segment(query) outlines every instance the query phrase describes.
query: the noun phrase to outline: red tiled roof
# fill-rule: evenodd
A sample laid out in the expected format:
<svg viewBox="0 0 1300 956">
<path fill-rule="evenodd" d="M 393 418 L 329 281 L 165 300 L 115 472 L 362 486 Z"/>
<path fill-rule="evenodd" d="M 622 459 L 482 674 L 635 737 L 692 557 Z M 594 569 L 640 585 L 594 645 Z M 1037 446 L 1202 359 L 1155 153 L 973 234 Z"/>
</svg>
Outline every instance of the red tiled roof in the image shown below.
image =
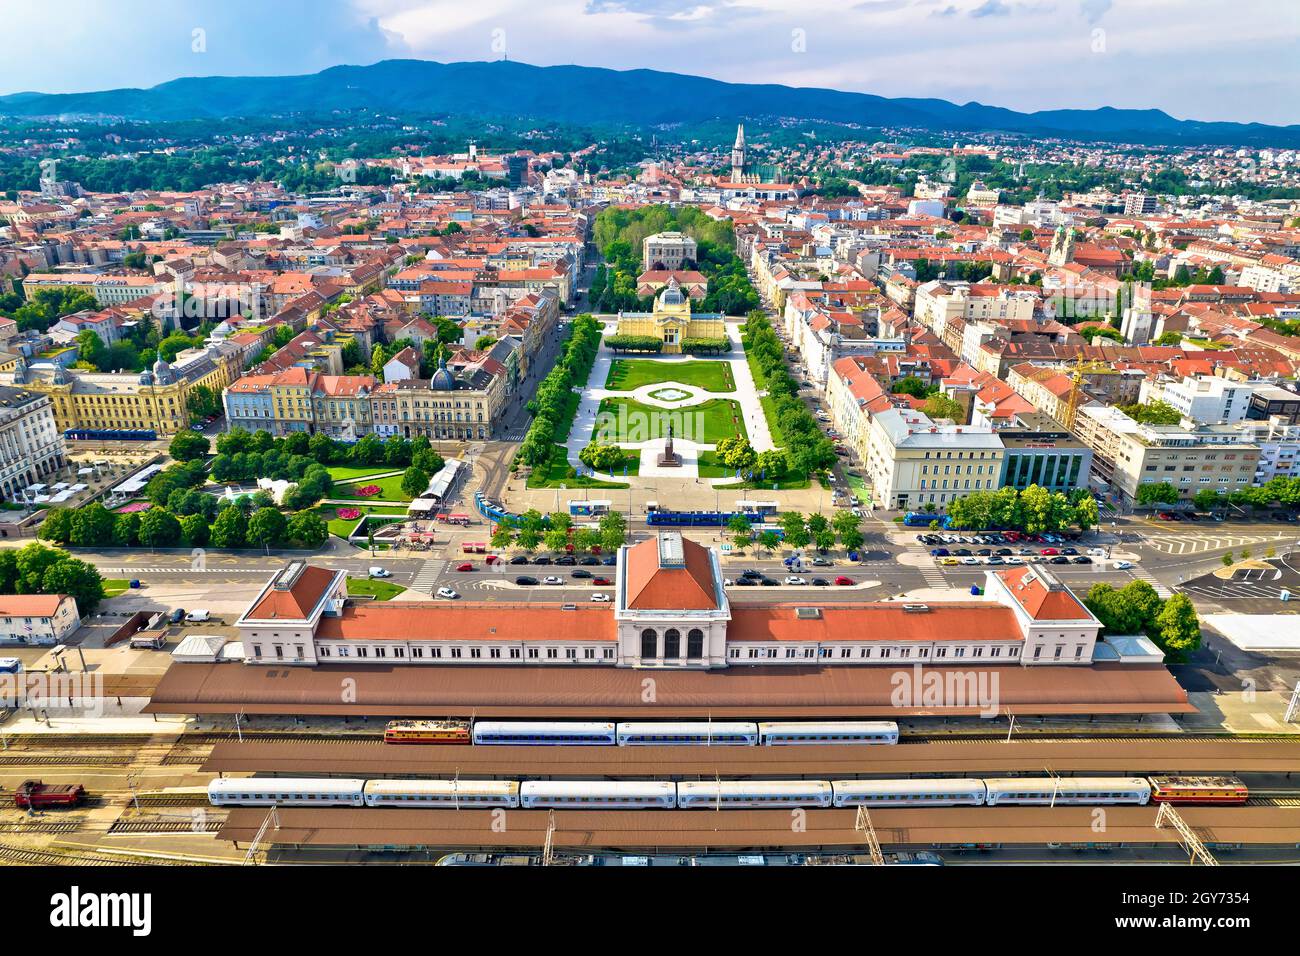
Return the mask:
<svg viewBox="0 0 1300 956">
<path fill-rule="evenodd" d="M 249 609 L 244 617 L 254 620 L 268 620 L 273 619 L 306 620 L 333 582 L 336 572 L 326 568 L 307 566 L 290 589 L 280 590 L 270 587 L 255 606 Z"/>
<path fill-rule="evenodd" d="M 1013 599 L 1035 620 L 1091 620 L 1091 615 L 1071 592 L 1065 589 L 1050 589 L 1042 579 L 1041 570 L 1030 567 L 996 572 L 1007 587 Z"/>
<path fill-rule="evenodd" d="M 626 578 L 627 607 L 635 609 L 659 609 L 712 610 L 717 608 L 711 564 L 707 548 L 688 539 L 681 539 L 685 565 L 679 568 L 661 568 L 659 558 L 659 540 L 656 536 L 627 549 Z"/>
<path fill-rule="evenodd" d="M 875 640 L 918 641 L 947 640 L 972 641 L 1022 640 L 1023 635 L 1011 609 L 994 603 L 944 602 L 928 605 L 928 611 L 907 611 L 901 603 L 838 604 L 822 606 L 820 619 L 796 618 L 796 605 L 732 605 L 732 618 L 727 630 L 727 642 L 754 640 L 796 641 Z"/>
<path fill-rule="evenodd" d="M 317 630 L 318 639 L 415 640 L 444 639 L 468 640 L 485 639 L 501 641 L 548 639 L 575 641 L 615 641 L 617 634 L 612 611 L 607 607 L 581 607 L 566 611 L 557 605 L 484 603 L 420 604 L 361 605 L 347 608 L 342 616 L 323 618 Z"/>
</svg>

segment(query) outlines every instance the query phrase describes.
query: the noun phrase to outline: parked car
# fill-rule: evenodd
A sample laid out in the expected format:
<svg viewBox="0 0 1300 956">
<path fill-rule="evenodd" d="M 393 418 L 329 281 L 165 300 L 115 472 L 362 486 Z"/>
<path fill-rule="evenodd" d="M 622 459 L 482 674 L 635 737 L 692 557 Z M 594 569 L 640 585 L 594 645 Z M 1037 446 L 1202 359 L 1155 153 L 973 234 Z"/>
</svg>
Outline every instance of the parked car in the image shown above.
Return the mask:
<svg viewBox="0 0 1300 956">
<path fill-rule="evenodd" d="M 612 586 L 613 582 L 611 579 L 604 577 L 594 577 L 592 583 L 596 586 Z"/>
<path fill-rule="evenodd" d="M 813 586 L 829 586 L 830 582 L 826 578 L 820 577 L 814 577 L 811 582 Z"/>
<path fill-rule="evenodd" d="M 518 585 L 525 586 L 537 585 L 539 583 L 537 578 L 525 575 L 517 576 L 514 582 Z"/>
<path fill-rule="evenodd" d="M 576 558 L 571 555 L 565 555 L 555 559 L 554 564 L 562 566 L 571 566 L 576 565 L 577 562 Z"/>
<path fill-rule="evenodd" d="M 554 563 L 549 556 L 539 556 L 532 559 L 534 564 L 539 565 L 550 565 Z"/>
<path fill-rule="evenodd" d="M 735 586 L 740 587 L 754 586 L 756 582 L 754 579 L 743 576 L 735 580 Z"/>
<path fill-rule="evenodd" d="M 1050 563 L 1055 565 L 1064 564 L 1070 564 L 1070 558 L 1062 555 L 1058 555 L 1051 558 Z"/>
<path fill-rule="evenodd" d="M 385 568 L 377 566 L 371 566 L 368 571 L 369 577 L 376 578 L 385 578 L 391 576 L 391 572 Z"/>
<path fill-rule="evenodd" d="M 603 557 L 600 562 L 602 566 L 615 566 L 617 562 L 616 555 L 614 554 L 610 554 Z"/>
<path fill-rule="evenodd" d="M 207 622 L 210 618 L 210 612 L 204 609 L 200 609 L 189 612 L 185 616 L 185 621 L 189 623 L 198 623 Z"/>
<path fill-rule="evenodd" d="M 611 600 L 608 594 L 599 592 L 591 594 L 590 601 L 594 603 L 607 603 Z"/>
<path fill-rule="evenodd" d="M 840 586 L 850 586 L 856 583 L 853 578 L 845 576 L 837 576 L 834 581 L 835 585 Z"/>
<path fill-rule="evenodd" d="M 571 573 L 571 577 L 579 579 L 592 578 L 593 576 L 591 572 L 579 567 Z"/>
<path fill-rule="evenodd" d="M 1048 547 L 1041 549 L 1040 554 L 1045 557 L 1054 557 L 1059 555 L 1059 551 L 1056 548 Z"/>
<path fill-rule="evenodd" d="M 525 555 L 518 555 L 511 558 L 509 562 L 510 565 L 527 565 L 529 562 L 529 558 Z"/>
<path fill-rule="evenodd" d="M 1085 555 L 1079 555 L 1072 558 L 1072 563 L 1079 565 L 1091 565 L 1093 562 L 1091 558 Z"/>
<path fill-rule="evenodd" d="M 787 576 L 784 580 L 785 585 L 806 585 L 807 583 L 806 579 L 798 576 Z"/>
<path fill-rule="evenodd" d="M 183 608 L 176 608 L 171 611 L 168 617 L 171 624 L 179 624 L 185 617 L 186 613 Z"/>
<path fill-rule="evenodd" d="M 578 564 L 584 566 L 600 566 L 600 559 L 593 555 L 587 555 L 579 559 Z"/>
<path fill-rule="evenodd" d="M 547 576 L 543 579 L 543 583 L 547 585 L 561 585 L 564 583 L 563 579 L 557 576 Z"/>
</svg>

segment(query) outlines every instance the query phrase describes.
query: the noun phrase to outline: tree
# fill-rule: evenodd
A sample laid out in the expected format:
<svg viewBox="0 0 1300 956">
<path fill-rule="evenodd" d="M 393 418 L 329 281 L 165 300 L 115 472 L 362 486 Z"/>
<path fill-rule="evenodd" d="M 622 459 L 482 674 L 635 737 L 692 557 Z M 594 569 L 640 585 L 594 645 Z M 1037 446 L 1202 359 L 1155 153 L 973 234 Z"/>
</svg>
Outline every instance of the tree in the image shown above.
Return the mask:
<svg viewBox="0 0 1300 956">
<path fill-rule="evenodd" d="M 603 550 L 613 552 L 626 543 L 626 520 L 620 512 L 610 511 L 600 517 L 599 521 L 600 541 Z"/>
<path fill-rule="evenodd" d="M 140 535 L 141 515 L 138 511 L 117 515 L 114 523 L 113 536 L 113 544 L 117 547 L 127 548 L 134 547 L 140 544 Z"/>
<path fill-rule="evenodd" d="M 516 539 L 516 543 L 519 548 L 527 552 L 532 552 L 537 548 L 542 539 L 541 532 L 537 529 L 529 527 L 522 527 L 519 532 Z"/>
<path fill-rule="evenodd" d="M 169 446 L 169 454 L 175 461 L 192 461 L 204 458 L 210 452 L 210 441 L 206 436 L 186 429 L 176 434 Z"/>
<path fill-rule="evenodd" d="M 242 548 L 246 545 L 247 525 L 247 520 L 240 509 L 233 506 L 222 508 L 212 526 L 210 538 L 212 546 L 220 548 Z"/>
<path fill-rule="evenodd" d="M 544 534 L 544 542 L 547 549 L 554 552 L 559 552 L 564 551 L 569 543 L 569 539 L 568 532 L 564 529 L 553 527 Z"/>
<path fill-rule="evenodd" d="M 139 528 L 140 545 L 150 548 L 172 547 L 180 541 L 182 530 L 179 520 L 164 508 L 154 507 L 144 512 L 140 519 Z"/>
<path fill-rule="evenodd" d="M 187 394 L 186 399 L 190 412 L 201 418 L 205 418 L 222 414 L 223 410 L 220 394 L 209 386 L 200 384 L 191 388 Z"/>
<path fill-rule="evenodd" d="M 1074 507 L 1074 522 L 1082 532 L 1098 525 L 1100 519 L 1099 510 L 1096 500 L 1090 495 L 1084 495 Z"/>
<path fill-rule="evenodd" d="M 1155 400 L 1140 404 L 1132 404 L 1120 406 L 1122 412 L 1141 424 L 1162 425 L 1178 425 L 1182 419 L 1182 413 L 1166 402 L 1161 400 Z"/>
<path fill-rule="evenodd" d="M 1218 489 L 1210 488 L 1198 490 L 1193 499 L 1196 506 L 1199 510 L 1208 512 L 1222 507 L 1227 501 Z"/>
<path fill-rule="evenodd" d="M 772 552 L 777 548 L 780 542 L 780 539 L 774 530 L 763 530 L 758 537 L 758 543 L 765 551 Z"/>
<path fill-rule="evenodd" d="M 961 404 L 951 397 L 941 394 L 936 394 L 927 399 L 921 410 L 929 417 L 933 419 L 950 419 L 959 423 L 964 421 L 965 415 L 965 410 Z"/>
<path fill-rule="evenodd" d="M 757 456 L 747 439 L 738 435 L 722 439 L 716 443 L 716 454 L 719 461 L 728 468 L 746 470 L 752 468 L 756 461 Z"/>
<path fill-rule="evenodd" d="M 600 535 L 597 531 L 587 528 L 583 528 L 575 531 L 572 538 L 572 541 L 575 551 L 581 553 L 590 553 L 592 549 L 600 545 Z"/>
<path fill-rule="evenodd" d="M 51 541 L 60 544 L 66 544 L 70 542 L 72 531 L 72 522 L 74 513 L 71 509 L 55 507 L 48 510 L 46 516 L 38 529 L 38 538 Z"/>
<path fill-rule="evenodd" d="M 403 474 L 401 485 L 402 492 L 410 498 L 415 499 L 423 495 L 428 488 L 430 477 L 429 473 L 416 466 L 412 465 Z"/>
<path fill-rule="evenodd" d="M 446 465 L 443 457 L 432 449 L 427 447 L 415 449 L 412 442 L 413 451 L 411 455 L 410 464 L 424 471 L 430 475 L 436 474 Z"/>
<path fill-rule="evenodd" d="M 1179 501 L 1179 493 L 1176 487 L 1167 482 L 1144 482 L 1137 487 L 1136 502 L 1139 506 L 1150 506 L 1162 503 L 1173 504 Z"/>
<path fill-rule="evenodd" d="M 99 502 L 95 502 L 76 510 L 72 519 L 70 541 L 73 545 L 84 547 L 102 547 L 112 543 L 113 530 L 116 517 Z"/>
<path fill-rule="evenodd" d="M 83 616 L 92 613 L 104 597 L 103 580 L 98 571 L 88 562 L 65 555 L 48 568 L 43 581 L 43 594 L 70 594 L 76 601 L 78 610 Z"/>
<path fill-rule="evenodd" d="M 595 471 L 610 473 L 622 468 L 625 458 L 625 453 L 621 447 L 613 444 L 590 443 L 579 452 L 579 460 Z"/>
<path fill-rule="evenodd" d="M 204 515 L 196 513 L 180 518 L 181 535 L 184 541 L 189 547 L 204 547 L 209 541 L 209 525 L 208 520 Z"/>
<path fill-rule="evenodd" d="M 261 507 L 248 520 L 247 535 L 247 543 L 252 546 L 266 548 L 277 545 L 285 540 L 288 528 L 288 522 L 284 514 L 274 507 Z"/>
<path fill-rule="evenodd" d="M 925 398 L 929 390 L 925 383 L 918 377 L 909 375 L 899 379 L 892 388 L 893 393 L 910 395 L 917 398 Z"/>
<path fill-rule="evenodd" d="M 514 541 L 515 535 L 514 529 L 507 523 L 501 522 L 497 524 L 491 536 L 490 541 L 491 546 L 495 549 L 502 550 L 509 548 Z"/>
<path fill-rule="evenodd" d="M 299 544 L 306 548 L 318 548 L 324 545 L 328 539 L 328 527 L 321 517 L 313 511 L 300 511 L 289 520 L 287 528 L 287 538 L 291 541 Z"/>
<path fill-rule="evenodd" d="M 1179 661 L 1185 660 L 1189 654 L 1199 648 L 1201 641 L 1201 631 L 1198 617 L 1192 602 L 1185 594 L 1177 593 L 1168 598 L 1154 620 L 1156 632 L 1154 638 L 1172 659 Z"/>
<path fill-rule="evenodd" d="M 781 522 L 785 543 L 792 547 L 797 549 L 805 547 L 810 543 L 811 539 L 804 516 L 800 512 L 785 512 L 781 517 Z"/>
</svg>

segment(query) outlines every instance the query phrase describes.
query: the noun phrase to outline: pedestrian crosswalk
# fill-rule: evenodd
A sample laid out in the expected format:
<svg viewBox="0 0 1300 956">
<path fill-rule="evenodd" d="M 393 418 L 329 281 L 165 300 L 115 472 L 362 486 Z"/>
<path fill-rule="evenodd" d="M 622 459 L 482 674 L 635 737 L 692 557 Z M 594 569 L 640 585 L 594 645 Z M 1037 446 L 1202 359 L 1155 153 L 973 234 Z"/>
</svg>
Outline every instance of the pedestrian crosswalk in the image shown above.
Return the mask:
<svg viewBox="0 0 1300 956">
<path fill-rule="evenodd" d="M 526 436 L 528 429 L 527 425 L 509 430 L 502 436 L 502 440 L 509 442 L 518 442 L 523 441 Z"/>
<path fill-rule="evenodd" d="M 1136 565 L 1129 569 L 1129 573 L 1136 579 L 1141 580 L 1151 585 L 1154 589 L 1156 593 L 1161 599 L 1165 599 L 1173 595 L 1173 591 L 1158 581 L 1150 571 L 1140 565 Z"/>
<path fill-rule="evenodd" d="M 934 560 L 926 549 L 915 543 L 908 543 L 907 552 L 918 557 L 916 565 L 928 587 L 933 588 L 943 589 L 952 587 L 942 572 L 935 564 Z"/>
<path fill-rule="evenodd" d="M 1146 536 L 1144 544 L 1154 550 L 1171 555 L 1190 555 L 1225 549 L 1234 549 L 1256 545 L 1261 546 L 1260 551 L 1269 547 L 1277 548 L 1293 540 L 1294 536 L 1271 534 L 1228 534 L 1191 532 L 1179 534 L 1154 534 Z"/>
<path fill-rule="evenodd" d="M 437 589 L 439 581 L 447 566 L 447 562 L 443 560 L 426 559 L 420 569 L 415 575 L 411 584 L 411 589 L 431 594 Z"/>
</svg>

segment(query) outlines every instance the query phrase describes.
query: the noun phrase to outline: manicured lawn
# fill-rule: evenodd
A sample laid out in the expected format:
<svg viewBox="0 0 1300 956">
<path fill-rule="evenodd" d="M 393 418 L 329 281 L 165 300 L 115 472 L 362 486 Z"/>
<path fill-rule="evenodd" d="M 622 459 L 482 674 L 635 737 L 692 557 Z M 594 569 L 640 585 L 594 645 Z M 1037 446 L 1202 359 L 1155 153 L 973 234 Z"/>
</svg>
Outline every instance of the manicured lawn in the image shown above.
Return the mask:
<svg viewBox="0 0 1300 956">
<path fill-rule="evenodd" d="M 788 475 L 778 480 L 743 479 L 732 482 L 722 487 L 737 489 L 774 490 L 788 490 L 808 488 L 810 483 L 806 477 Z M 698 469 L 701 478 L 734 477 L 735 470 L 721 464 L 717 459 L 717 452 L 706 449 L 699 454 Z"/>
<path fill-rule="evenodd" d="M 556 452 L 546 467 L 534 469 L 527 480 L 526 487 L 534 489 L 559 487 L 563 483 L 567 488 L 616 489 L 625 489 L 629 487 L 628 483 L 606 481 L 583 476 L 568 476 L 569 467 L 563 446 L 557 446 Z M 637 475 L 639 468 L 639 453 L 629 452 L 628 462 L 630 475 Z"/>
<path fill-rule="evenodd" d="M 406 588 L 381 579 L 362 579 L 350 577 L 347 582 L 348 594 L 354 596 L 371 596 L 380 601 L 387 601 L 404 592 Z"/>
<path fill-rule="evenodd" d="M 351 518 L 345 519 L 336 517 L 339 508 L 355 507 L 364 514 L 376 514 L 400 516 L 405 516 L 406 509 L 395 506 L 343 506 L 321 505 L 316 510 L 320 517 L 326 522 L 329 532 L 333 535 L 345 539 L 355 525 L 359 522 L 361 518 Z"/>
<path fill-rule="evenodd" d="M 130 588 L 128 579 L 115 579 L 103 579 L 103 585 L 105 598 L 110 598 L 115 597 L 123 593 Z"/>
<path fill-rule="evenodd" d="M 645 385 L 674 382 L 697 387 L 709 392 L 730 392 L 735 390 L 730 364 L 724 361 L 693 360 L 681 362 L 668 362 L 652 359 L 614 359 L 604 388 L 617 391 L 633 391 Z"/>
<path fill-rule="evenodd" d="M 381 465 L 359 466 L 346 466 L 337 465 L 326 467 L 332 479 L 337 483 L 378 474 L 385 474 L 405 469 Z"/>
<path fill-rule="evenodd" d="M 725 399 L 714 399 L 702 404 L 676 410 L 658 409 L 629 399 L 607 398 L 602 400 L 598 413 L 597 436 L 606 440 L 638 442 L 666 436 L 670 423 L 675 437 L 711 445 L 738 434 L 747 437 L 741 409 L 737 402 Z M 608 427 L 608 435 L 602 432 Z"/>
<path fill-rule="evenodd" d="M 404 493 L 401 488 L 403 476 L 399 474 L 383 479 L 360 479 L 346 483 L 336 484 L 328 496 L 332 498 L 366 500 L 411 501 L 410 496 Z M 377 494 L 369 496 L 356 495 L 357 489 L 377 484 L 382 490 Z"/>
</svg>

